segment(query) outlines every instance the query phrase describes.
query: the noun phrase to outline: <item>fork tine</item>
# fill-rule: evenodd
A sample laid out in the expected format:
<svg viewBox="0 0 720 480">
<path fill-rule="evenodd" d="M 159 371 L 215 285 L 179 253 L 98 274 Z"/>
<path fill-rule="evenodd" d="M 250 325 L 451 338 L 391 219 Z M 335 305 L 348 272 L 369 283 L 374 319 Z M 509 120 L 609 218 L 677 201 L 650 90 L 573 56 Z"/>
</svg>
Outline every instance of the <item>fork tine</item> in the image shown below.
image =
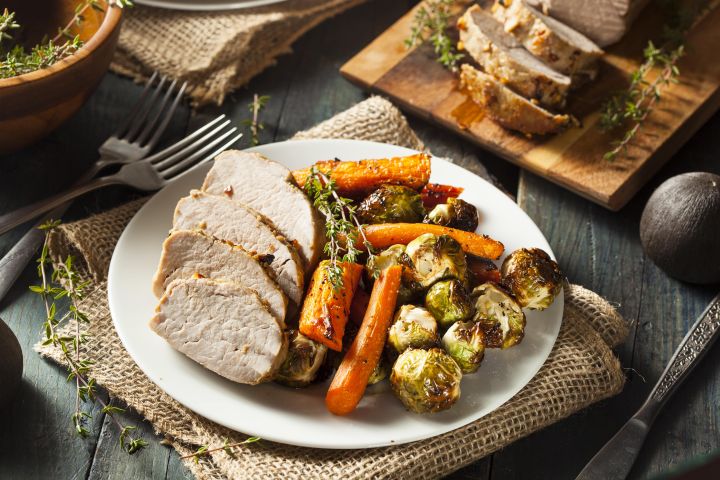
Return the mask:
<svg viewBox="0 0 720 480">
<path fill-rule="evenodd" d="M 162 75 L 157 86 L 154 90 L 148 102 L 145 102 L 137 120 L 131 124 L 129 131 L 125 136 L 126 140 L 130 142 L 133 142 L 138 132 L 144 123 L 148 115 L 152 109 L 158 96 L 162 90 L 167 78 L 168 77 Z"/>
<path fill-rule="evenodd" d="M 184 93 L 187 86 L 187 82 L 183 82 L 173 101 L 165 115 L 165 116 L 152 137 L 146 145 L 151 149 L 153 149 L 166 129 Z"/>
<path fill-rule="evenodd" d="M 228 119 L 199 139 L 172 155 L 157 162 L 150 161 L 154 164 L 154 168 L 159 171 L 164 170 L 184 159 L 199 147 L 203 146 L 219 132 L 232 122 Z"/>
<path fill-rule="evenodd" d="M 151 86 L 158 75 L 156 70 L 147 81 L 139 99 L 134 105 L 130 113 L 118 129 L 113 135 L 117 137 L 121 137 L 123 133 L 127 130 L 130 124 L 135 118 L 144 103 L 146 97 L 148 93 Z"/>
<path fill-rule="evenodd" d="M 222 135 L 211 142 L 203 146 L 202 148 L 173 166 L 165 170 L 159 172 L 161 176 L 167 180 L 170 180 L 180 174 L 188 170 L 197 164 L 199 159 L 204 159 L 204 154 L 220 143 L 235 132 L 237 128 L 233 127 Z"/>
<path fill-rule="evenodd" d="M 199 128 L 189 135 L 174 144 L 155 154 L 146 158 L 147 161 L 154 163 L 159 161 L 178 151 L 200 136 L 201 134 L 209 129 L 220 121 L 226 118 L 226 114 L 222 114 L 211 121 Z"/>
<path fill-rule="evenodd" d="M 171 95 L 172 95 L 178 81 L 174 79 L 168 87 L 160 103 L 151 119 L 145 123 L 143 130 L 134 142 L 142 146 L 152 131 L 155 125 L 161 117 Z M 172 110 L 169 115 L 172 115 Z"/>
</svg>

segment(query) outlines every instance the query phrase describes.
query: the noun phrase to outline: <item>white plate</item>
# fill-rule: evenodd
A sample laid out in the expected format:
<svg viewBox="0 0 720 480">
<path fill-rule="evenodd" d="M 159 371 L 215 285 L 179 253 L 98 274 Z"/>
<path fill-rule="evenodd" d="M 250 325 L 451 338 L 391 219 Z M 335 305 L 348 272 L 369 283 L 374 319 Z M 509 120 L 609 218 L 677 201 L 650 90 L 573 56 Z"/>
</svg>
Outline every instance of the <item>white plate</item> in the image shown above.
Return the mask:
<svg viewBox="0 0 720 480">
<path fill-rule="evenodd" d="M 365 448 L 405 443 L 438 435 L 463 426 L 493 411 L 507 401 L 532 379 L 549 355 L 558 334 L 563 312 L 563 296 L 559 296 L 550 308 L 542 312 L 527 312 L 527 327 L 524 339 L 519 345 L 505 351 L 489 350 L 479 372 L 463 377 L 461 398 L 452 409 L 438 414 L 420 415 L 407 412 L 390 391 L 387 381 L 369 388 L 357 410 L 347 417 L 335 417 L 325 409 L 324 397 L 329 381 L 303 389 L 292 389 L 271 383 L 258 386 L 238 385 L 214 374 L 175 350 L 148 328 L 157 301 L 151 292 L 151 280 L 160 256 L 161 245 L 170 228 L 176 202 L 191 189 L 199 187 L 209 167 L 204 166 L 188 173 L 156 194 L 134 217 L 119 240 L 110 265 L 108 287 L 110 310 L 118 333 L 127 351 L 150 379 L 176 400 L 204 417 L 235 430 L 272 441 L 303 446 L 327 448 Z M 508 253 L 520 247 L 540 247 L 552 255 L 548 243 L 530 218 L 507 196 L 489 183 L 462 168 L 435 157 L 432 161 L 432 181 L 464 187 L 463 198 L 477 206 L 481 217 L 479 230 L 503 242 Z M 405 148 L 371 142 L 344 140 L 312 140 L 284 142 L 260 146 L 253 149 L 293 169 L 305 167 L 321 159 L 339 158 L 345 160 L 409 155 L 415 152 Z"/>
<path fill-rule="evenodd" d="M 139 4 L 160 8 L 179 10 L 196 11 L 211 11 L 240 9 L 257 7 L 282 2 L 287 0 L 133 0 Z"/>
</svg>

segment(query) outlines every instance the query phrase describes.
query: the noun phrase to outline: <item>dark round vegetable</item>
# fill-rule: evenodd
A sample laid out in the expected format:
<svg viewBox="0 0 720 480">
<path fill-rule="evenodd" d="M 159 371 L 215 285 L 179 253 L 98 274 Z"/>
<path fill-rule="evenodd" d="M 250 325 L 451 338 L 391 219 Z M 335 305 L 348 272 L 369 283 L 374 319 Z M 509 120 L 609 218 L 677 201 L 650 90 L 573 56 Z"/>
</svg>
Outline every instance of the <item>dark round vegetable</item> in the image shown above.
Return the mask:
<svg viewBox="0 0 720 480">
<path fill-rule="evenodd" d="M 0 409 L 8 405 L 15 393 L 20 383 L 23 370 L 23 361 L 21 348 L 14 334 L 6 324 L 0 318 Z"/>
<path fill-rule="evenodd" d="M 430 223 L 458 229 L 470 232 L 474 232 L 477 228 L 478 224 L 478 215 L 476 207 L 458 198 L 449 198 L 445 204 L 440 204 L 434 207 L 424 220 L 424 223 Z"/>
<path fill-rule="evenodd" d="M 705 284 L 720 282 L 720 175 L 704 172 L 693 172 L 683 174 L 670 178 L 660 185 L 651 196 L 643 212 L 640 223 L 640 237 L 645 253 L 662 269 L 670 276 L 691 283 Z"/>
<path fill-rule="evenodd" d="M 365 224 L 394 223 L 416 223 L 421 222 L 425 214 L 425 210 L 419 193 L 407 187 L 392 185 L 383 185 L 374 191 L 361 202 L 357 210 L 358 219 Z"/>
</svg>

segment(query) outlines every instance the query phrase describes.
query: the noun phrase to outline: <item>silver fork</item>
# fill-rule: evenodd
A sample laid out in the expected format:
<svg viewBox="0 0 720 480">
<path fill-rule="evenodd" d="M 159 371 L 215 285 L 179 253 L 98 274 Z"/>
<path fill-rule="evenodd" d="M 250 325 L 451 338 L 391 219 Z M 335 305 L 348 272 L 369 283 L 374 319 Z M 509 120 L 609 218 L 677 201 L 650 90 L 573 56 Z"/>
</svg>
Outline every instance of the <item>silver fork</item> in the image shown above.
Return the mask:
<svg viewBox="0 0 720 480">
<path fill-rule="evenodd" d="M 110 185 L 123 185 L 146 191 L 158 190 L 190 169 L 210 160 L 240 139 L 243 134 L 238 134 L 218 148 L 216 147 L 237 131 L 237 127 L 227 128 L 231 120 L 226 120 L 215 126 L 225 116 L 223 114 L 175 144 L 152 156 L 125 164 L 117 173 L 97 178 L 76 186 L 67 191 L 9 213 L 0 217 L 0 235 L 38 215 L 65 203 L 85 193 Z"/>
</svg>

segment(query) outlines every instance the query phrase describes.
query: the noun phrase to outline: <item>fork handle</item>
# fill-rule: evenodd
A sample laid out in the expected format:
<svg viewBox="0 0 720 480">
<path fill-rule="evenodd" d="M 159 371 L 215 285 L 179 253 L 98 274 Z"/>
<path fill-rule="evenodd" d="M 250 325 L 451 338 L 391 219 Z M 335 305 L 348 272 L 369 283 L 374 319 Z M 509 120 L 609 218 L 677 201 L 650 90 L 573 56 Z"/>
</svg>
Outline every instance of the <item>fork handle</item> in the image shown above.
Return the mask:
<svg viewBox="0 0 720 480">
<path fill-rule="evenodd" d="M 98 178 L 72 188 L 66 191 L 0 216 L 0 236 L 13 228 L 57 207 L 79 196 L 94 190 L 107 186 L 121 183 L 117 179 L 110 176 Z"/>
</svg>

